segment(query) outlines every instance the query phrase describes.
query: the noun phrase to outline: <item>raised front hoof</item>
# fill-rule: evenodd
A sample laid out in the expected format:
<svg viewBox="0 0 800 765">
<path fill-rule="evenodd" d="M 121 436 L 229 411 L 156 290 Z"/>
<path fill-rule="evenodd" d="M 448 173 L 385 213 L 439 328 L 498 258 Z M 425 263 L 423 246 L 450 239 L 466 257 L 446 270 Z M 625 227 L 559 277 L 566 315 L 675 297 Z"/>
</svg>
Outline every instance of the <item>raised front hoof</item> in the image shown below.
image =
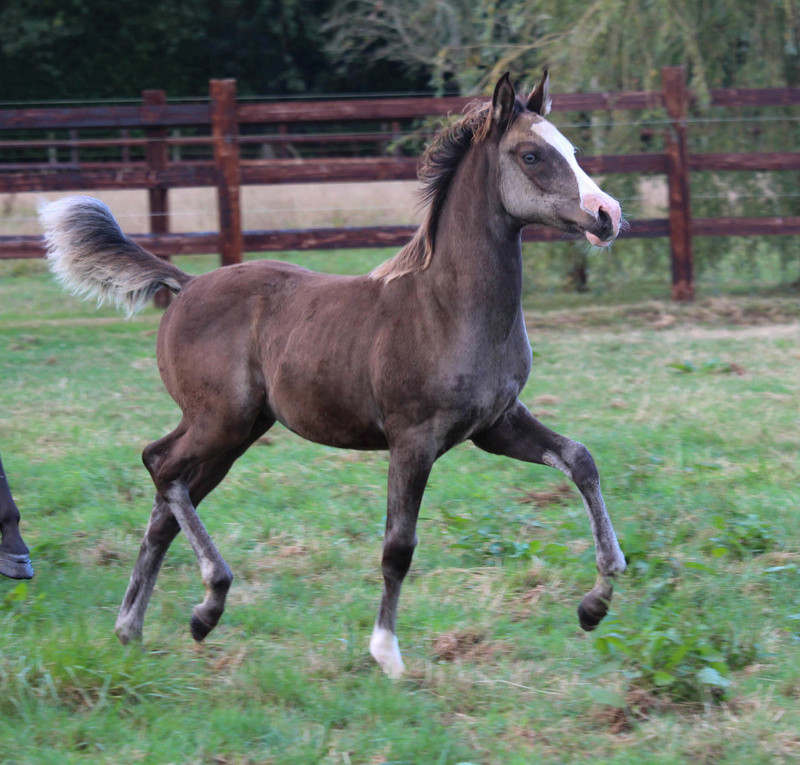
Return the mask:
<svg viewBox="0 0 800 765">
<path fill-rule="evenodd" d="M 34 571 L 29 555 L 5 553 L 0 552 L 0 574 L 12 579 L 23 580 L 31 579 L 34 575 Z"/>
<path fill-rule="evenodd" d="M 578 614 L 580 626 L 583 630 L 588 632 L 593 631 L 607 614 L 609 604 L 607 599 L 598 596 L 593 593 L 589 593 L 583 599 L 578 607 Z"/>
<path fill-rule="evenodd" d="M 193 612 L 190 621 L 190 629 L 192 637 L 197 643 L 202 642 L 205 638 L 213 629 L 215 625 L 213 624 L 209 624 L 198 615 L 198 609 L 196 608 Z"/>
</svg>

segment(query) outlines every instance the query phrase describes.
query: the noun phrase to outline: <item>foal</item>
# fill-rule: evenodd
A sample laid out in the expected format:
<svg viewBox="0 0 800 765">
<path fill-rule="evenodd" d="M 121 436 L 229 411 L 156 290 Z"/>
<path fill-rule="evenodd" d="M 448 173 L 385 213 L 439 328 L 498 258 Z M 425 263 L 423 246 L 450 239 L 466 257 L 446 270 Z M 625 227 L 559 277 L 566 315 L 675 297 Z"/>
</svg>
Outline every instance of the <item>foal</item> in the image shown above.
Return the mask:
<svg viewBox="0 0 800 765">
<path fill-rule="evenodd" d="M 427 203 L 426 219 L 406 248 L 368 275 L 356 277 L 324 275 L 282 262 L 256 261 L 193 277 L 142 249 L 124 236 L 108 209 L 97 200 L 75 196 L 51 204 L 41 212 L 52 270 L 68 288 L 135 310 L 163 286 L 178 294 L 162 318 L 157 341 L 157 362 L 165 386 L 183 412 L 177 428 L 144 449 L 143 460 L 156 486 L 155 504 L 115 627 L 122 643 L 141 637 L 145 611 L 164 555 L 179 530 L 184 532 L 197 556 L 207 595 L 194 609 L 190 624 L 194 640 L 202 640 L 219 621 L 233 576 L 196 512 L 197 505 L 220 482 L 236 459 L 277 421 L 308 440 L 347 449 L 389 449 L 388 503 L 382 562 L 384 589 L 369 649 L 386 674 L 397 678 L 404 669 L 395 633 L 399 592 L 415 551 L 417 515 L 434 460 L 467 438 L 486 451 L 558 468 L 577 484 L 591 520 L 599 577 L 578 608 L 581 627 L 592 630 L 606 614 L 615 576 L 626 566 L 606 510 L 594 461 L 585 447 L 546 428 L 518 400 L 532 364 L 521 304 L 522 267 L 520 231 L 528 223 L 547 224 L 585 237 L 594 245 L 610 244 L 620 230 L 620 207 L 578 168 L 572 145 L 544 118 L 549 109 L 547 73 L 526 101 L 518 99 L 507 74 L 498 81 L 491 104 L 476 105 L 458 123 L 438 134 L 423 157 L 420 174 Z"/>
</svg>

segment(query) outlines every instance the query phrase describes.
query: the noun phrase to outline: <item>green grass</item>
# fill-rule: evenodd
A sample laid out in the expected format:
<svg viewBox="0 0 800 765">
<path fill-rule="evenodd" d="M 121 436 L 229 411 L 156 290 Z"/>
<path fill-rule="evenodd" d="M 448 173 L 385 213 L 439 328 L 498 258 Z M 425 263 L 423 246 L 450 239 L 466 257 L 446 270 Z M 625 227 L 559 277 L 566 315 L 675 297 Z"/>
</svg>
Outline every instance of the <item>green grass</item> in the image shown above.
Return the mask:
<svg viewBox="0 0 800 765">
<path fill-rule="evenodd" d="M 367 642 L 378 603 L 387 457 L 379 453 L 351 453 L 310 445 L 277 426 L 245 455 L 202 507 L 203 519 L 236 575 L 222 623 L 199 649 L 188 635 L 188 616 L 203 592 L 194 555 L 180 536 L 169 552 L 148 612 L 143 646 L 121 647 L 112 628 L 151 506 L 152 488 L 139 456 L 143 447 L 175 426 L 179 414 L 159 381 L 153 351 L 159 315 L 153 308 L 130 320 L 65 295 L 37 263 L 0 264 L 0 449 L 34 557 L 36 576 L 29 584 L 0 580 L 0 737 L 3 762 L 556 763 L 791 762 L 800 757 L 800 506 L 800 309 L 792 295 L 718 296 L 681 308 L 642 293 L 618 302 L 543 292 L 527 296 L 535 368 L 522 398 L 548 425 L 589 445 L 601 469 L 606 500 L 630 563 L 606 622 L 591 636 L 579 630 L 574 608 L 594 581 L 593 548 L 580 498 L 553 470 L 496 458 L 463 444 L 436 463 L 422 508 L 419 547 L 401 601 L 399 636 L 409 675 L 396 684 L 384 678 L 368 656 Z M 325 271 L 364 272 L 388 253 L 288 253 L 289 258 Z M 212 257 L 176 259 L 192 272 L 213 267 Z"/>
</svg>

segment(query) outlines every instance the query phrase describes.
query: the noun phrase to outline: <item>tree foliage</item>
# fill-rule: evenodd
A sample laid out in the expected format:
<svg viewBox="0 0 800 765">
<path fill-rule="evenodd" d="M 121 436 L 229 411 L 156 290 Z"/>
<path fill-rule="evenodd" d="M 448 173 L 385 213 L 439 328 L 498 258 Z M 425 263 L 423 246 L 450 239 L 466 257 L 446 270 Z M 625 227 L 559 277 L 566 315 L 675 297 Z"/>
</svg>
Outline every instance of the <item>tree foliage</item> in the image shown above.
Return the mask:
<svg viewBox="0 0 800 765">
<path fill-rule="evenodd" d="M 388 59 L 411 71 L 427 70 L 435 88 L 468 92 L 484 88 L 507 68 L 521 75 L 548 65 L 559 70 L 559 83 L 568 90 L 602 89 L 648 89 L 657 86 L 661 66 L 688 64 L 693 88 L 703 95 L 712 87 L 754 86 L 796 84 L 799 71 L 800 14 L 796 0 L 594 0 L 587 3 L 561 0 L 442 0 L 432 3 L 425 0 L 336 0 L 328 22 L 331 38 L 326 49 L 339 61 Z"/>
<path fill-rule="evenodd" d="M 444 0 L 432 3 L 424 0 L 397 0 L 393 2 L 374 2 L 370 0 L 337 0 L 325 27 L 331 34 L 326 50 L 339 62 L 391 60 L 401 68 L 428 75 L 433 86 L 440 91 L 472 92 L 489 80 L 494 80 L 507 69 L 522 70 L 543 59 L 548 48 L 563 39 L 565 32 L 558 30 L 544 3 L 506 2 L 495 0 Z"/>
<path fill-rule="evenodd" d="M 397 90 L 417 86 L 417 81 L 388 70 L 385 65 L 331 67 L 323 45 L 324 32 L 320 21 L 330 9 L 330 0 L 127 0 L 122 4 L 104 0 L 6 0 L 0 7 L 0 101 L 24 101 L 58 99 L 137 98 L 144 88 L 164 88 L 170 96 L 202 96 L 207 93 L 209 78 L 236 77 L 240 94 L 281 94 L 379 89 L 389 80 Z"/>
<path fill-rule="evenodd" d="M 538 72 L 546 64 L 558 70 L 558 85 L 566 90 L 650 88 L 656 86 L 662 65 L 689 64 L 692 87 L 701 95 L 713 87 L 796 84 L 800 73 L 800 11 L 797 0 L 486 0 L 158 0 L 111 3 L 105 0 L 5 0 L 0 6 L 0 101 L 69 98 L 137 97 L 143 88 L 165 88 L 172 97 L 204 95 L 211 77 L 235 77 L 243 94 L 282 94 L 316 92 L 403 91 L 425 87 L 441 91 L 470 93 L 483 89 L 507 68 L 519 76 Z"/>
</svg>

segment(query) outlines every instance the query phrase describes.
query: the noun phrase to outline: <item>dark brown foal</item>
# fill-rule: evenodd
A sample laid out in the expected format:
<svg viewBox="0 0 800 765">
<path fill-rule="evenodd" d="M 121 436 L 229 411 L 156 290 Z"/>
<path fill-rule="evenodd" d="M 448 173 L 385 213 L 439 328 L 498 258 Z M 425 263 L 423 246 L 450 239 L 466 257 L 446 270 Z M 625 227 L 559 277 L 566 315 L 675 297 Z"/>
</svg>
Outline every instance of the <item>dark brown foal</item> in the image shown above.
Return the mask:
<svg viewBox="0 0 800 765">
<path fill-rule="evenodd" d="M 178 428 L 146 448 L 142 457 L 157 489 L 153 511 L 117 622 L 116 631 L 123 643 L 141 636 L 145 611 L 165 552 L 179 530 L 185 533 L 199 560 L 206 596 L 192 614 L 191 632 L 200 641 L 218 623 L 233 576 L 203 525 L 195 508 L 225 475 L 234 461 L 276 421 L 311 441 L 348 449 L 389 449 L 388 502 L 382 564 L 385 585 L 369 649 L 382 668 L 394 678 L 404 670 L 395 632 L 399 593 L 414 553 L 419 508 L 431 468 L 439 456 L 466 439 L 491 452 L 558 468 L 576 483 L 587 509 L 596 546 L 598 581 L 579 606 L 580 626 L 591 630 L 607 612 L 614 579 L 626 566 L 604 504 L 595 463 L 586 448 L 545 428 L 517 399 L 530 373 L 532 355 L 521 308 L 522 268 L 520 229 L 528 223 L 547 224 L 605 246 L 617 236 L 621 221 L 619 204 L 599 189 L 578 166 L 571 144 L 545 119 L 549 106 L 547 74 L 527 100 L 518 100 L 507 75 L 498 81 L 491 104 L 479 104 L 434 139 L 422 161 L 420 175 L 427 204 L 427 217 L 409 245 L 366 277 L 321 275 L 287 263 L 260 261 L 227 267 L 194 278 L 146 252 L 125 237 L 105 205 L 88 197 L 65 198 L 41 211 L 52 270 L 70 289 L 115 301 L 132 312 L 163 286 L 178 294 L 162 318 L 157 344 L 158 365 L 166 388 L 183 411 Z"/>
</svg>

